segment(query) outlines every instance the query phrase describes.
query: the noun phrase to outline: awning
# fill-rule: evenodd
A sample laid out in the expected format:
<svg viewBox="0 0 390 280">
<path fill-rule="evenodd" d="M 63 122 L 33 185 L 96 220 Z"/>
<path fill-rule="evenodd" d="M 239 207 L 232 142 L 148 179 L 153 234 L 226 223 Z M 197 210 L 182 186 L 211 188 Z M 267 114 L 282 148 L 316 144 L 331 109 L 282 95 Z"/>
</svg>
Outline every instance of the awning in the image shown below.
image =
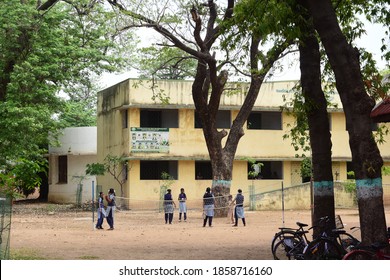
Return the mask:
<svg viewBox="0 0 390 280">
<path fill-rule="evenodd" d="M 390 97 L 387 97 L 375 105 L 370 114 L 370 116 L 374 122 L 378 123 L 383 122 L 390 122 Z"/>
</svg>

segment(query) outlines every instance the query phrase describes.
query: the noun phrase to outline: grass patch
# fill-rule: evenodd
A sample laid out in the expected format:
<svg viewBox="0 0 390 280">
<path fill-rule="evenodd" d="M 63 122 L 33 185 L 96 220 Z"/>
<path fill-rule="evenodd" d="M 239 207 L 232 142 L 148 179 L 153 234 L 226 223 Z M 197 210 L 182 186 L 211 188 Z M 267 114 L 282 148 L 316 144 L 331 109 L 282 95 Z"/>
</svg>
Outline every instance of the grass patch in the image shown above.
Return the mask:
<svg viewBox="0 0 390 280">
<path fill-rule="evenodd" d="M 38 251 L 31 249 L 23 248 L 25 249 L 22 249 L 10 250 L 10 260 L 45 260 L 45 259 Z"/>
<path fill-rule="evenodd" d="M 79 259 L 84 260 L 97 260 L 100 258 L 96 256 L 80 256 Z"/>
</svg>

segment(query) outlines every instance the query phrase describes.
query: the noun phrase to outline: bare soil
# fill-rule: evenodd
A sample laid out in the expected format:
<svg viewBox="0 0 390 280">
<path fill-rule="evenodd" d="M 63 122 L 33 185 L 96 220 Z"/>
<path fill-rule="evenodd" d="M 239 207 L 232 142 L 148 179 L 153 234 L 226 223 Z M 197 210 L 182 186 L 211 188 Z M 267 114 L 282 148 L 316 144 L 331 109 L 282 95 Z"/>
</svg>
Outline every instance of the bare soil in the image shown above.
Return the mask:
<svg viewBox="0 0 390 280">
<path fill-rule="evenodd" d="M 16 203 L 13 208 L 11 231 L 11 254 L 24 251 L 34 252 L 37 258 L 55 260 L 77 260 L 82 259 L 113 260 L 272 260 L 270 246 L 273 236 L 280 226 L 296 227 L 296 221 L 311 224 L 310 210 L 288 211 L 271 211 L 245 212 L 247 223 L 245 228 L 240 220 L 238 227 L 233 227 L 226 218 L 215 218 L 212 227 L 202 227 L 202 212 L 197 210 L 189 210 L 187 222 L 179 222 L 177 208 L 174 217 L 173 225 L 165 225 L 164 214 L 156 212 L 121 211 L 115 212 L 115 229 L 110 231 L 105 220 L 103 224 L 104 230 L 95 230 L 93 219 L 96 223 L 96 213 L 72 208 L 68 205 L 57 205 L 42 203 Z M 345 209 L 335 211 L 341 217 L 346 229 L 359 225 L 358 209 Z M 386 211 L 387 222 L 390 218 L 390 211 Z M 360 239 L 360 231 L 353 234 Z"/>
</svg>

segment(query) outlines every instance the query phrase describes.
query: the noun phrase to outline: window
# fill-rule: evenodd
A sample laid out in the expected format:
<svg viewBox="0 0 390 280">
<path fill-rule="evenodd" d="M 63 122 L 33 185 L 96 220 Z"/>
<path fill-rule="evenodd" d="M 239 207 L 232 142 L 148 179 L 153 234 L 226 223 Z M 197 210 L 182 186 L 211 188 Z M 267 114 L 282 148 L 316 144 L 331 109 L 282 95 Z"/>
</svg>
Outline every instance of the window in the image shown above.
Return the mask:
<svg viewBox="0 0 390 280">
<path fill-rule="evenodd" d="M 67 161 L 67 157 L 66 155 L 64 156 L 59 156 L 58 159 L 58 183 L 62 184 L 66 184 L 67 182 L 67 168 L 68 166 Z"/>
<path fill-rule="evenodd" d="M 174 109 L 155 110 L 149 109 L 141 109 L 140 114 L 140 127 L 159 128 L 178 128 L 178 110 Z"/>
<path fill-rule="evenodd" d="M 282 128 L 282 116 L 281 112 L 252 112 L 249 116 L 247 122 L 247 129 L 256 129 L 261 130 L 259 129 L 268 130 L 281 130 Z"/>
<path fill-rule="evenodd" d="M 254 164 L 250 162 L 248 162 L 248 170 L 247 168 L 248 179 L 283 179 L 283 162 L 281 161 L 256 161 Z M 260 163 L 263 165 L 258 165 Z M 254 167 L 257 165 L 259 167 Z M 255 172 L 255 174 L 252 173 Z"/>
<path fill-rule="evenodd" d="M 140 164 L 140 179 L 143 180 L 161 180 L 162 178 L 162 173 L 168 173 L 172 178 L 177 179 L 178 179 L 178 166 L 177 161 L 141 161 Z"/>
<path fill-rule="evenodd" d="M 211 162 L 209 161 L 195 161 L 195 179 L 198 180 L 211 180 L 212 178 L 212 171 Z"/>
<path fill-rule="evenodd" d="M 231 125 L 231 116 L 230 111 L 224 110 L 220 110 L 222 111 L 218 111 L 216 118 L 216 124 L 217 128 L 224 129 L 229 129 Z M 195 109 L 194 114 L 194 127 L 197 128 L 202 128 L 202 125 L 201 120 L 198 114 Z"/>
<path fill-rule="evenodd" d="M 123 110 L 122 113 L 122 127 L 123 129 L 128 128 L 128 110 L 126 109 L 127 110 Z"/>
</svg>

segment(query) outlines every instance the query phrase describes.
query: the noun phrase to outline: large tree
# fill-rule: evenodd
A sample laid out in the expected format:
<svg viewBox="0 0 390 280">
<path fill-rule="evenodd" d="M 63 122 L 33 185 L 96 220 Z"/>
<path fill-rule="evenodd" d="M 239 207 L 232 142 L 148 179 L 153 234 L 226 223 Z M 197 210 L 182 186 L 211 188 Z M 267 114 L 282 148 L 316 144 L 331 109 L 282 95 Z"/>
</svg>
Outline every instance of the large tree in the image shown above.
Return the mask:
<svg viewBox="0 0 390 280">
<path fill-rule="evenodd" d="M 257 97 L 262 83 L 275 62 L 283 53 L 289 45 L 289 40 L 282 35 L 285 25 L 273 17 L 273 13 L 279 12 L 288 13 L 290 9 L 284 4 L 269 5 L 255 1 L 245 1 L 239 6 L 235 7 L 235 1 L 227 0 L 224 6 L 218 7 L 214 0 L 203 3 L 196 1 L 190 1 L 191 5 L 182 5 L 180 1 L 174 1 L 160 2 L 160 6 L 156 8 L 146 1 L 141 4 L 126 7 L 114 1 L 107 1 L 134 20 L 132 27 L 140 27 L 151 28 L 164 37 L 164 41 L 170 42 L 165 47 L 178 48 L 194 59 L 197 63 L 192 89 L 192 94 L 196 111 L 200 117 L 212 167 L 214 192 L 222 197 L 226 197 L 229 192 L 234 158 L 239 141 L 244 134 L 243 127 L 252 109 Z M 227 86 L 230 69 L 241 69 L 237 73 L 245 74 L 250 81 L 249 87 L 245 94 L 245 99 L 229 131 L 217 129 L 216 118 L 223 93 L 227 91 Z M 272 35 L 273 44 L 265 51 L 260 48 L 270 41 Z M 269 24 L 265 27 L 261 28 L 258 17 Z M 154 15 L 150 12 L 154 10 L 159 12 Z M 170 10 L 168 4 L 175 9 Z M 223 206 L 224 200 L 219 201 Z M 191 30 L 190 37 L 187 31 Z M 233 15 L 234 10 L 238 15 Z M 216 54 L 222 52 L 221 56 Z"/>
<path fill-rule="evenodd" d="M 313 19 L 313 24 L 319 35 L 323 44 L 336 78 L 336 86 L 341 98 L 346 118 L 350 146 L 352 157 L 353 168 L 355 173 L 362 237 L 362 242 L 368 244 L 375 242 L 387 242 L 386 229 L 386 223 L 383 204 L 383 194 L 381 170 L 383 161 L 376 144 L 372 135 L 370 114 L 375 102 L 366 92 L 364 83 L 360 67 L 359 54 L 358 50 L 349 43 L 340 28 L 335 10 L 330 0 L 323 0 L 319 1 L 307 0 L 307 4 L 311 15 Z"/>
<path fill-rule="evenodd" d="M 310 139 L 313 174 L 313 215 L 312 219 L 314 224 L 322 217 L 327 216 L 330 218 L 329 227 L 334 228 L 335 222 L 335 208 L 333 182 L 331 150 L 332 146 L 329 121 L 327 109 L 328 103 L 322 88 L 321 61 L 320 47 L 318 41 L 315 31 L 310 21 L 310 17 L 304 8 L 300 5 L 297 7 L 303 21 L 298 25 L 301 27 L 299 48 L 300 58 L 301 82 L 302 92 L 305 102 L 304 108 L 308 123 Z M 318 233 L 319 228 L 315 228 L 315 234 Z"/>
<path fill-rule="evenodd" d="M 104 10 L 104 6 L 95 1 L 48 1 L 43 4 L 39 1 L 27 1 L 11 0 L 5 5 L 0 5 L 0 127 L 0 171 L 12 175 L 12 170 L 16 165 L 30 161 L 35 162 L 42 162 L 42 158 L 47 150 L 49 131 L 53 134 L 61 127 L 55 116 L 64 111 L 65 101 L 58 95 L 71 86 L 78 84 L 86 84 L 93 73 L 100 74 L 104 71 L 113 71 L 122 65 L 122 59 L 117 51 L 119 45 L 113 43 L 118 31 L 115 27 L 116 15 L 109 11 Z"/>
</svg>

